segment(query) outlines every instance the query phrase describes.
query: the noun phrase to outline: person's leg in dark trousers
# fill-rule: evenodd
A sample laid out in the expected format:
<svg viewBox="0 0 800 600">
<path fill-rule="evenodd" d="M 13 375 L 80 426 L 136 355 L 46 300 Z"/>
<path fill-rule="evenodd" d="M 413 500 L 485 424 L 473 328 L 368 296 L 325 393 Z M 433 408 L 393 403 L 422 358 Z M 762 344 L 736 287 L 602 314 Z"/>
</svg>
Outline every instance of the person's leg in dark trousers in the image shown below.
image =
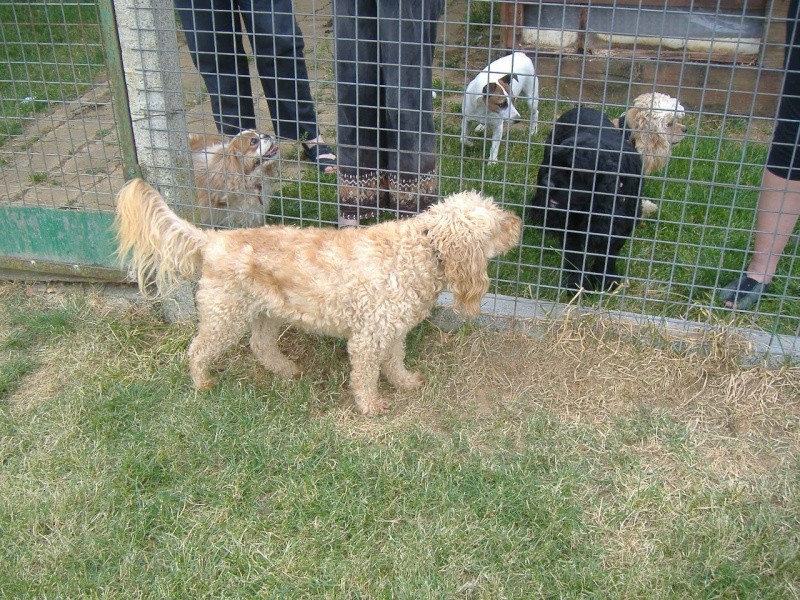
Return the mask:
<svg viewBox="0 0 800 600">
<path fill-rule="evenodd" d="M 389 0 L 380 0 L 378 8 L 381 70 L 382 126 L 382 147 L 387 153 L 381 185 L 389 190 L 389 208 L 400 213 L 416 213 L 425 209 L 438 199 L 438 180 L 436 176 L 435 134 L 433 116 L 432 87 L 432 60 L 437 24 L 441 10 L 441 0 L 408 0 L 400 3 Z"/>
<path fill-rule="evenodd" d="M 291 0 L 239 0 L 241 14 L 248 32 L 258 73 L 267 101 L 275 133 L 278 137 L 303 141 L 314 140 L 318 135 L 316 112 L 311 94 L 304 54 L 304 39 L 295 19 Z"/>
<path fill-rule="evenodd" d="M 193 61 L 204 81 L 211 100 L 213 116 L 219 131 L 226 135 L 235 135 L 243 129 L 255 129 L 256 125 L 253 95 L 251 89 L 247 58 L 244 52 L 236 0 L 175 0 L 175 4 Z"/>
<path fill-rule="evenodd" d="M 377 5 L 374 0 L 334 0 L 334 15 L 337 103 L 337 139 L 339 163 L 338 175 L 340 224 L 356 224 L 359 218 L 373 216 L 378 203 L 379 168 L 381 163 L 379 133 L 380 124 Z"/>
</svg>

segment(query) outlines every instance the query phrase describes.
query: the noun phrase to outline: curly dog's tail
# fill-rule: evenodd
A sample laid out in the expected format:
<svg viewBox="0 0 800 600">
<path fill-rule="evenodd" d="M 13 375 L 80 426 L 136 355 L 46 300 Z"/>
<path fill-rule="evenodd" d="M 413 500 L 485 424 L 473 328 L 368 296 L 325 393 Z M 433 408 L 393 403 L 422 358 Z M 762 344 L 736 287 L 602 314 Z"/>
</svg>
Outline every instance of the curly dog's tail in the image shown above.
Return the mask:
<svg viewBox="0 0 800 600">
<path fill-rule="evenodd" d="M 117 255 L 122 263 L 128 257 L 131 270 L 135 277 L 143 294 L 154 284 L 161 295 L 181 281 L 195 279 L 202 264 L 202 252 L 208 240 L 208 233 L 183 220 L 172 211 L 158 192 L 142 179 L 133 179 L 125 184 L 118 194 L 115 223 L 118 245 Z"/>
</svg>

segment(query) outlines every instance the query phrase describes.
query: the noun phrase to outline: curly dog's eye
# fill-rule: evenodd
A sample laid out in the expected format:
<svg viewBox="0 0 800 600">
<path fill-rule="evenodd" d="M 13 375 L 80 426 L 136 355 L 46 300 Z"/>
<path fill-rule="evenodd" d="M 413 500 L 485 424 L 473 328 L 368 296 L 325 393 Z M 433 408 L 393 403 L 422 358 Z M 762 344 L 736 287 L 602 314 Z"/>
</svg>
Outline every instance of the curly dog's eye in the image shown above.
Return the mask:
<svg viewBox="0 0 800 600">
<path fill-rule="evenodd" d="M 258 144 L 260 140 L 258 139 L 260 138 L 251 138 L 250 143 L 250 145 L 254 146 Z"/>
</svg>

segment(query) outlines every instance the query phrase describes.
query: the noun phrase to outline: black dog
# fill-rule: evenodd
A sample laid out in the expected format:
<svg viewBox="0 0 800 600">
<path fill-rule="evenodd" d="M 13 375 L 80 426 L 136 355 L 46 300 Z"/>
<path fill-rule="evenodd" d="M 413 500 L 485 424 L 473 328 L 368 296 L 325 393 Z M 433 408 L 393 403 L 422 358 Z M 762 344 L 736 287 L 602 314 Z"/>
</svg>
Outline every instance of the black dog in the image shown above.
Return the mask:
<svg viewBox="0 0 800 600">
<path fill-rule="evenodd" d="M 621 283 L 616 268 L 617 257 L 626 240 L 630 237 L 639 214 L 643 164 L 640 155 L 632 144 L 626 140 L 623 131 L 617 128 L 599 111 L 588 108 L 575 108 L 560 116 L 548 139 L 542 164 L 538 171 L 537 189 L 528 212 L 529 220 L 558 235 L 563 244 L 564 252 L 563 268 L 567 287 L 575 289 L 610 289 Z"/>
</svg>

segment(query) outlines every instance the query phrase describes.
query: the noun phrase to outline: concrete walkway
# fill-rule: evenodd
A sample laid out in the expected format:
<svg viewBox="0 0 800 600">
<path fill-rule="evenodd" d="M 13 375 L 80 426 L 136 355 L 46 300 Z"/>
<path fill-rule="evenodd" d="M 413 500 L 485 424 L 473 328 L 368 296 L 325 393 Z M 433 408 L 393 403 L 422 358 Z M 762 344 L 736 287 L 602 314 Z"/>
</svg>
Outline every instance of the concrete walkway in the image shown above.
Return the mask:
<svg viewBox="0 0 800 600">
<path fill-rule="evenodd" d="M 89 89 L 74 101 L 53 104 L 52 112 L 36 115 L 20 134 L 0 148 L 0 205 L 21 205 L 66 209 L 113 210 L 114 195 L 124 182 L 124 176 L 108 81 L 102 79 L 88 85 Z M 331 0 L 299 0 L 295 3 L 297 15 L 307 45 L 307 60 L 313 92 L 318 102 L 319 121 L 323 132 L 331 142 L 335 137 L 335 115 L 331 29 Z M 187 125 L 189 132 L 214 132 L 215 128 L 211 116 L 210 103 L 202 81 L 192 63 L 184 42 L 180 35 L 182 81 L 187 111 Z M 281 180 L 296 179 L 302 169 L 311 167 L 299 159 L 298 145 L 287 142 L 282 144 Z M 257 105 L 260 128 L 267 132 L 272 132 L 265 101 L 262 94 Z M 262 92 L 259 83 L 254 78 L 253 89 Z"/>
</svg>

